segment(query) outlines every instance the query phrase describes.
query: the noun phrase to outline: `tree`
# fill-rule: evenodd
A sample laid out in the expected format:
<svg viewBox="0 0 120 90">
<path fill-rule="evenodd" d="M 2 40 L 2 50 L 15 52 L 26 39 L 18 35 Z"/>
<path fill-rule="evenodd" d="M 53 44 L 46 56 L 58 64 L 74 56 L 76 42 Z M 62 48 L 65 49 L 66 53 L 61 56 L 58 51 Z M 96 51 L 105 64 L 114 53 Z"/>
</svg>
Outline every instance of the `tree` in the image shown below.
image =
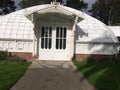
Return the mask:
<svg viewBox="0 0 120 90">
<path fill-rule="evenodd" d="M 52 2 L 54 0 L 22 0 L 20 4 L 21 7 L 24 8 L 30 7 L 36 5 L 47 4 Z M 56 0 L 59 2 L 63 3 L 62 0 Z"/>
<path fill-rule="evenodd" d="M 15 11 L 16 8 L 15 3 L 14 1 L 8 0 L 0 0 L 0 15 L 4 15 Z"/>
<path fill-rule="evenodd" d="M 45 4 L 51 3 L 53 0 L 23 0 L 20 4 L 21 7 L 24 8 L 25 8 L 36 5 Z M 67 6 L 80 10 L 80 9 L 88 7 L 87 6 L 87 4 L 82 1 L 78 0 L 67 0 L 66 5 Z M 63 1 L 65 0 L 57 0 L 55 1 L 59 2 L 63 4 Z"/>
<path fill-rule="evenodd" d="M 88 5 L 86 2 L 85 4 L 83 0 L 67 0 L 66 5 L 66 6 L 71 7 L 75 9 L 81 10 L 83 8 L 87 8 L 87 4 Z"/>
<path fill-rule="evenodd" d="M 93 16 L 104 22 L 105 24 L 110 25 L 114 25 L 118 23 L 120 23 L 120 0 L 98 0 L 94 3 L 96 4 L 93 4 L 92 9 L 91 11 Z"/>
</svg>

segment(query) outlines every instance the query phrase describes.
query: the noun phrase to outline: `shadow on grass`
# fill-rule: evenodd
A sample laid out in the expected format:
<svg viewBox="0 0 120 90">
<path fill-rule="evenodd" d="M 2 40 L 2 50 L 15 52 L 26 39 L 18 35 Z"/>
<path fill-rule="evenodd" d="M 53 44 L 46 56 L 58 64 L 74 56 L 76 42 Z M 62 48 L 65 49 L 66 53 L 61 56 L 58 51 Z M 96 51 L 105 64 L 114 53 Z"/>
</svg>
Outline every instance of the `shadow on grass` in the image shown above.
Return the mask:
<svg viewBox="0 0 120 90">
<path fill-rule="evenodd" d="M 91 84 L 94 86 L 99 90 L 120 90 L 120 70 L 119 70 L 120 68 L 120 64 L 105 63 L 95 62 L 90 63 L 86 61 L 81 62 L 73 61 L 76 66 L 77 66 L 78 70 L 82 72 L 85 77 L 89 82 Z"/>
</svg>

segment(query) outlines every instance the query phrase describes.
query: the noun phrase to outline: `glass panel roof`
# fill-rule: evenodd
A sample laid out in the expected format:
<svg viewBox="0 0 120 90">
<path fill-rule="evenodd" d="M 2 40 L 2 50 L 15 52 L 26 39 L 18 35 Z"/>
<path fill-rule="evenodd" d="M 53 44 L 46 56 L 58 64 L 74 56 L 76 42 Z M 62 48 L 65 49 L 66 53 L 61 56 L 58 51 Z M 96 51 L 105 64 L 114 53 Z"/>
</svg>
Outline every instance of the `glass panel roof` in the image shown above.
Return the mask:
<svg viewBox="0 0 120 90">
<path fill-rule="evenodd" d="M 53 7 L 54 9 L 53 5 L 47 4 L 49 5 L 42 5 L 34 6 L 29 8 L 14 12 L 10 14 L 0 17 L 0 38 L 15 39 L 33 39 L 33 32 L 34 34 L 33 30 L 34 26 L 32 22 L 31 21 L 27 19 L 26 15 L 28 15 L 35 12 L 42 10 L 46 8 L 49 12 L 49 7 Z M 98 20 L 97 20 L 94 18 L 84 13 L 83 13 L 80 11 L 64 6 L 60 5 L 58 5 L 59 8 L 65 10 L 65 11 L 69 11 L 72 12 L 78 16 L 82 17 L 85 19 L 78 23 L 77 22 L 78 29 L 75 29 L 80 33 L 76 33 L 80 35 L 81 34 L 80 31 L 81 29 L 85 34 L 89 34 L 88 35 L 81 37 L 81 41 L 84 40 L 84 41 L 86 40 L 91 41 L 88 39 L 93 38 L 93 34 L 94 35 L 94 39 L 99 37 L 100 38 L 104 37 L 105 38 L 109 38 L 107 37 L 111 38 L 108 40 L 104 40 L 105 42 L 108 41 L 110 42 L 117 41 L 116 37 L 115 36 L 111 30 L 105 25 Z"/>
<path fill-rule="evenodd" d="M 26 18 L 23 14 L 20 14 L 23 12 L 18 12 L 20 11 L 13 13 L 12 13 L 8 15 L 1 17 L 0 18 L 2 18 L 2 20 L 0 20 L 0 38 L 4 38 L 11 39 L 9 38 L 14 39 L 33 39 L 33 27 L 34 27 L 31 21 Z"/>
</svg>

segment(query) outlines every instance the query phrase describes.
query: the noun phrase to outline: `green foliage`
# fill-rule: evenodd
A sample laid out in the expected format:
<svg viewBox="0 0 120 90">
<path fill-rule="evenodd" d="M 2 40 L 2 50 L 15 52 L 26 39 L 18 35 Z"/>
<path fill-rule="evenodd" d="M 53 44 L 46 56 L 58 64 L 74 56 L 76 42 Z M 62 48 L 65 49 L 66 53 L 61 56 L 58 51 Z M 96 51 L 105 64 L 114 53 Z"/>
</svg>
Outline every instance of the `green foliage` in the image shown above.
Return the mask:
<svg viewBox="0 0 120 90">
<path fill-rule="evenodd" d="M 9 13 L 14 12 L 16 8 L 15 3 L 13 0 L 0 0 L 0 7 L 1 11 L 0 9 L 0 15 L 8 14 Z"/>
<path fill-rule="evenodd" d="M 27 62 L 27 60 L 19 57 L 17 56 L 8 56 L 8 52 L 6 51 L 0 51 L 0 61 L 15 62 Z"/>
<path fill-rule="evenodd" d="M 22 2 L 20 4 L 21 7 L 24 8 L 30 7 L 35 5 L 48 4 L 54 1 L 52 0 L 22 0 Z M 66 5 L 67 6 L 74 8 L 79 10 L 83 8 L 87 8 L 87 5 L 89 4 L 85 3 L 83 2 L 85 1 L 75 0 L 67 0 Z M 63 0 L 57 0 L 57 2 L 61 2 L 59 3 L 63 4 Z"/>
<path fill-rule="evenodd" d="M 97 0 L 95 4 L 93 4 L 91 12 L 94 14 L 92 15 L 99 19 L 105 23 L 109 25 L 114 25 L 118 23 L 120 23 L 120 8 L 119 10 L 120 6 L 120 0 Z"/>
<path fill-rule="evenodd" d="M 12 62 L 27 62 L 27 60 L 16 56 L 11 56 L 13 57 L 7 57 L 9 58 L 5 61 Z"/>
<path fill-rule="evenodd" d="M 21 7 L 24 8 L 31 7 L 32 6 L 44 4 L 48 4 L 54 1 L 52 0 L 22 0 L 20 4 Z M 58 1 L 62 3 L 62 0 L 58 0 Z"/>
<path fill-rule="evenodd" d="M 16 62 L 18 63 L 12 62 L 7 62 L 3 61 L 5 62 L 0 62 L 0 90 L 10 90 L 11 86 L 13 86 L 19 79 L 24 73 L 27 68 L 30 64 L 31 63 L 22 63 Z"/>
<path fill-rule="evenodd" d="M 88 57 L 84 60 L 82 60 L 87 62 L 85 63 L 97 63 L 110 64 L 120 64 L 120 56 L 118 54 L 118 57 L 117 57 L 113 55 L 110 59 L 110 57 L 103 57 L 98 60 L 96 60 L 92 57 Z"/>
<path fill-rule="evenodd" d="M 71 7 L 75 9 L 81 10 L 83 8 L 87 8 L 87 5 L 89 4 L 83 2 L 85 1 L 81 0 L 83 1 L 77 0 L 67 0 L 66 6 Z"/>
<path fill-rule="evenodd" d="M 75 64 L 79 71 L 81 71 L 85 77 L 89 82 L 91 84 L 97 88 L 97 90 L 120 90 L 120 69 L 119 71 L 120 67 L 120 62 L 119 64 L 107 63 L 103 63 L 97 62 L 97 63 L 95 62 L 89 63 L 85 60 L 81 62 L 75 61 L 74 59 L 73 63 Z"/>
<path fill-rule="evenodd" d="M 8 58 L 8 52 L 6 51 L 0 51 L 0 60 L 7 60 Z"/>
<path fill-rule="evenodd" d="M 25 71 L 30 64 L 30 62 L 29 64 L 26 60 L 16 56 L 8 56 L 8 52 L 6 51 L 0 51 L 0 90 L 9 90 L 11 86 L 15 84 L 19 78 L 23 75 Z"/>
<path fill-rule="evenodd" d="M 20 4 L 21 7 L 24 8 L 30 7 L 36 5 L 42 4 L 41 0 L 22 0 Z"/>
<path fill-rule="evenodd" d="M 120 23 L 113 23 L 115 24 L 111 24 L 114 26 L 120 26 Z"/>
<path fill-rule="evenodd" d="M 96 61 L 92 58 L 92 57 L 88 57 L 84 60 L 88 63 L 92 63 Z"/>
</svg>

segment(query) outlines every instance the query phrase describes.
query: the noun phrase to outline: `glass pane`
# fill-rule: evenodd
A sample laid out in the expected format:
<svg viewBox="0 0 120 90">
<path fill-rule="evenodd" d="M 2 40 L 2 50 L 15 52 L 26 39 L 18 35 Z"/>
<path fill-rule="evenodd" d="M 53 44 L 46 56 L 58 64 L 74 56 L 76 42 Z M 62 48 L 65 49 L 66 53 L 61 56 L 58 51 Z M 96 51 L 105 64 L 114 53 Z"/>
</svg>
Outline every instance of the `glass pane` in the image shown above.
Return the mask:
<svg viewBox="0 0 120 90">
<path fill-rule="evenodd" d="M 45 36 L 43 37 L 48 37 L 48 30 L 46 28 L 44 32 Z"/>
<path fill-rule="evenodd" d="M 44 37 L 44 27 L 42 27 L 41 33 L 41 37 Z"/>
<path fill-rule="evenodd" d="M 66 49 L 66 39 L 63 39 L 63 49 Z"/>
<path fill-rule="evenodd" d="M 67 32 L 66 27 L 64 27 L 64 38 L 66 38 Z"/>
<path fill-rule="evenodd" d="M 41 38 L 41 48 L 44 49 L 44 38 Z"/>
<path fill-rule="evenodd" d="M 63 33 L 61 32 L 63 32 L 63 28 L 61 26 L 60 31 L 60 36 L 62 39 L 63 34 L 62 36 Z"/>
<path fill-rule="evenodd" d="M 56 39 L 56 49 L 59 49 L 59 39 Z"/>
<path fill-rule="evenodd" d="M 62 49 L 62 39 L 60 39 L 60 49 Z"/>
<path fill-rule="evenodd" d="M 48 47 L 48 43 L 47 45 L 48 39 L 49 38 L 45 38 L 45 49 L 49 48 Z"/>
<path fill-rule="evenodd" d="M 49 49 L 51 49 L 52 43 L 52 39 L 50 37 L 49 42 Z"/>
<path fill-rule="evenodd" d="M 57 27 L 56 30 L 56 49 L 65 49 L 66 47 L 66 42 L 67 32 L 67 28 L 66 27 L 62 28 L 64 27 Z"/>
<path fill-rule="evenodd" d="M 57 27 L 56 33 L 56 37 L 59 37 L 59 27 Z"/>
<path fill-rule="evenodd" d="M 49 27 L 42 27 L 41 30 L 41 48 L 44 49 L 51 49 L 52 45 L 52 27 L 51 26 Z"/>
<path fill-rule="evenodd" d="M 41 48 L 44 49 L 45 47 L 45 41 L 44 37 L 45 31 L 44 33 L 45 29 L 46 28 L 42 27 L 41 34 Z"/>
<path fill-rule="evenodd" d="M 49 37 L 52 37 L 52 27 L 49 27 Z"/>
</svg>

